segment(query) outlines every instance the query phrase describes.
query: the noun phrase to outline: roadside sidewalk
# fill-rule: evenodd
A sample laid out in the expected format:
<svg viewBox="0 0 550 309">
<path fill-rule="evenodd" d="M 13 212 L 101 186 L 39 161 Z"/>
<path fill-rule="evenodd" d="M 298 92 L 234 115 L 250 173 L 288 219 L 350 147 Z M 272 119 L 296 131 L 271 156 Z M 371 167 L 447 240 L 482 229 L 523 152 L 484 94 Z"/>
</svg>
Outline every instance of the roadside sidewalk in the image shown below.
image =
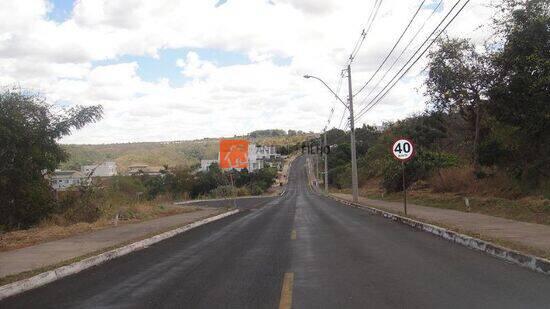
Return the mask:
<svg viewBox="0 0 550 309">
<path fill-rule="evenodd" d="M 435 224 L 441 224 L 448 228 L 464 233 L 471 234 L 477 234 L 483 237 L 502 241 L 519 246 L 536 250 L 537 252 L 541 252 L 548 257 L 550 253 L 550 226 L 538 224 L 517 221 L 475 213 L 470 213 L 447 209 L 443 209 L 423 206 L 407 203 L 408 214 L 412 217 Z M 359 197 L 359 203 L 368 206 L 395 213 L 403 212 L 403 204 L 399 202 L 392 202 L 370 199 L 363 197 Z M 352 195 L 348 194 L 332 193 L 333 196 L 350 201 L 352 201 Z"/>
<path fill-rule="evenodd" d="M 53 265 L 118 245 L 143 238 L 152 234 L 159 233 L 197 221 L 224 212 L 219 209 L 202 209 L 194 212 L 185 213 L 164 217 L 143 222 L 123 225 L 92 232 L 10 251 L 0 252 L 0 278 Z"/>
</svg>

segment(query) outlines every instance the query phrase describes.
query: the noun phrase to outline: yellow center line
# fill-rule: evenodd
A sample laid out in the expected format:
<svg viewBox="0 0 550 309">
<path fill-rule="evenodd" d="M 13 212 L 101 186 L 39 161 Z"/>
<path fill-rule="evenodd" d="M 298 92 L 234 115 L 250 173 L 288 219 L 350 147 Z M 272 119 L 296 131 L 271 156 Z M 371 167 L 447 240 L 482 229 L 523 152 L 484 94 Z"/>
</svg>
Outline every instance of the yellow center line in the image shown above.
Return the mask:
<svg viewBox="0 0 550 309">
<path fill-rule="evenodd" d="M 291 240 L 296 240 L 297 234 L 296 235 L 296 230 L 292 230 L 291 235 Z"/>
<path fill-rule="evenodd" d="M 293 287 L 294 273 L 290 272 L 288 272 L 284 274 L 284 276 L 283 285 L 280 298 L 279 309 L 290 309 L 292 306 L 292 293 Z"/>
</svg>

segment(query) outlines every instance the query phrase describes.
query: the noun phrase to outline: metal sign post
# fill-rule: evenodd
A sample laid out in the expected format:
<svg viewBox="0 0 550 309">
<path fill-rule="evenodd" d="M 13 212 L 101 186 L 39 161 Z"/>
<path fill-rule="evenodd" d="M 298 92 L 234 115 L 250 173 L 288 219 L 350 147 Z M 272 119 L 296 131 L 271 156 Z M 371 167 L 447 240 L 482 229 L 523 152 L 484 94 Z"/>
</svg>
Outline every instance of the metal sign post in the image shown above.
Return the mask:
<svg viewBox="0 0 550 309">
<path fill-rule="evenodd" d="M 406 188 L 405 171 L 405 163 L 406 162 L 402 161 L 402 176 L 403 184 L 402 182 L 403 188 L 404 206 L 404 212 L 406 216 L 407 214 L 407 195 Z"/>
<path fill-rule="evenodd" d="M 402 169 L 402 182 L 403 190 L 404 212 L 407 216 L 407 196 L 406 187 L 405 162 L 413 158 L 415 154 L 414 144 L 408 139 L 402 138 L 398 138 L 400 139 L 395 140 L 392 146 L 391 152 L 397 160 L 401 161 Z"/>
</svg>

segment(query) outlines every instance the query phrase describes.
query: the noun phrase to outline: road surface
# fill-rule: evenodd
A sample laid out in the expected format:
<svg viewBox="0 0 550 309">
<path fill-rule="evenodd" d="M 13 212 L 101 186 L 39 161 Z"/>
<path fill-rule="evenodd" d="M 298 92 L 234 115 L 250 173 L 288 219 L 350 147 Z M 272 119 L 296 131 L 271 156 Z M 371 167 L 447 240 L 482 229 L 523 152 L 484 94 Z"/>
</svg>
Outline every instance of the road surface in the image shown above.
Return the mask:
<svg viewBox="0 0 550 309">
<path fill-rule="evenodd" d="M 303 156 L 292 165 L 286 194 L 280 197 L 258 201 L 257 207 L 246 207 L 246 212 L 198 228 L 152 246 L 42 287 L 0 302 L 1 308 L 290 308 L 359 308 L 550 308 L 550 277 L 499 260 L 358 209 L 343 206 L 308 190 Z"/>
</svg>

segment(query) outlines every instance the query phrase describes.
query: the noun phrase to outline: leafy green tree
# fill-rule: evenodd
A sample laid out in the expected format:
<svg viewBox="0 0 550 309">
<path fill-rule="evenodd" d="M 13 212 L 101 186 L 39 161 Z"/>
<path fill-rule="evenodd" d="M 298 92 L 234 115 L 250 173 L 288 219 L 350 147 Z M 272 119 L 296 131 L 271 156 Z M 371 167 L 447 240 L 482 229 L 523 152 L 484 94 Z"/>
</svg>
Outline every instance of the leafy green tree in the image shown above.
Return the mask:
<svg viewBox="0 0 550 309">
<path fill-rule="evenodd" d="M 473 140 L 472 161 L 477 172 L 479 169 L 478 151 L 480 140 L 480 133 L 482 116 L 487 104 L 487 96 L 493 80 L 492 71 L 488 57 L 484 54 L 478 52 L 473 44 L 465 39 L 453 39 L 446 38 L 439 40 L 437 48 L 429 54 L 428 76 L 425 83 L 432 108 L 437 111 L 450 114 L 458 113 L 470 124 L 470 128 L 473 132 Z"/>
<path fill-rule="evenodd" d="M 31 226 L 54 210 L 54 199 L 48 183 L 44 178 L 45 173 L 54 171 L 61 161 L 67 160 L 67 155 L 57 142 L 61 137 L 71 134 L 72 130 L 81 128 L 88 123 L 98 121 L 102 116 L 102 106 L 82 107 L 78 106 L 70 109 L 63 113 L 54 113 L 51 105 L 47 104 L 43 97 L 27 92 L 12 90 L 6 90 L 0 94 L 0 228 L 12 229 Z"/>
<path fill-rule="evenodd" d="M 371 126 L 364 125 L 355 130 L 356 142 L 356 150 L 359 157 L 366 154 L 370 146 L 374 144 L 378 138 L 380 134 L 375 127 Z"/>
<path fill-rule="evenodd" d="M 503 163 L 516 171 L 516 175 L 525 180 L 531 181 L 534 185 L 550 176 L 550 104 L 550 1 L 544 0 L 519 1 L 514 0 L 506 0 L 499 6 L 503 14 L 494 21 L 502 40 L 493 56 L 493 64 L 496 73 L 495 82 L 489 93 L 491 99 L 489 107 L 491 113 L 501 124 L 495 140 L 488 150 L 500 152 L 505 151 L 508 155 L 504 157 Z"/>
</svg>

